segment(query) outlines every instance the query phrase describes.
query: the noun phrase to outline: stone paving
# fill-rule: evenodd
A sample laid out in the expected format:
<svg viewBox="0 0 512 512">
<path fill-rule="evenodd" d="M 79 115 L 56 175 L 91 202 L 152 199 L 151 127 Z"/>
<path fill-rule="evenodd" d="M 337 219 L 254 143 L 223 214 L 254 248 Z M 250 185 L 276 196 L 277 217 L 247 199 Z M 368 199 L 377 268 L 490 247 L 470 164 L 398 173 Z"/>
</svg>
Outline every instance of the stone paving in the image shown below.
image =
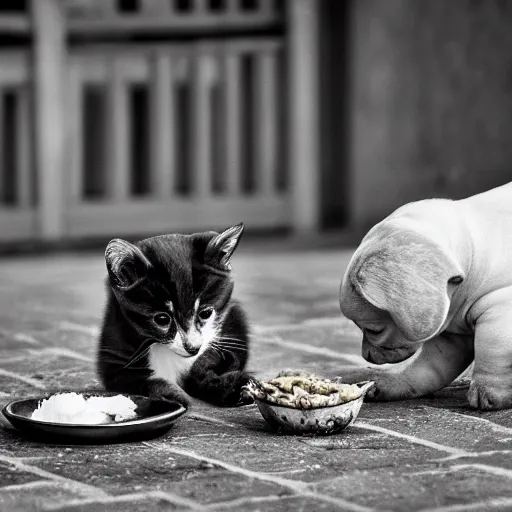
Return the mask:
<svg viewBox="0 0 512 512">
<path fill-rule="evenodd" d="M 479 413 L 468 408 L 465 398 L 467 388 L 462 382 L 429 398 L 398 403 L 364 405 L 357 422 L 342 434 L 329 437 L 298 437 L 278 435 L 270 431 L 254 406 L 235 409 L 220 409 L 195 402 L 190 411 L 167 435 L 149 442 L 99 446 L 52 446 L 24 440 L 2 419 L 0 433 L 0 511 L 148 511 L 173 510 L 260 511 L 459 511 L 512 510 L 512 415 L 511 411 Z M 0 406 L 11 400 L 52 390 L 97 387 L 93 363 L 98 325 L 102 312 L 104 266 L 100 250 L 97 255 L 67 255 L 5 259 L 0 262 Z M 253 348 L 250 367 L 259 377 L 271 377 L 283 367 L 294 367 L 332 375 L 348 366 L 361 363 L 358 330 L 340 315 L 337 296 L 340 279 L 351 252 L 332 249 L 320 252 L 268 251 L 249 244 L 241 248 L 234 259 L 237 297 L 243 301 L 253 324 Z"/>
</svg>

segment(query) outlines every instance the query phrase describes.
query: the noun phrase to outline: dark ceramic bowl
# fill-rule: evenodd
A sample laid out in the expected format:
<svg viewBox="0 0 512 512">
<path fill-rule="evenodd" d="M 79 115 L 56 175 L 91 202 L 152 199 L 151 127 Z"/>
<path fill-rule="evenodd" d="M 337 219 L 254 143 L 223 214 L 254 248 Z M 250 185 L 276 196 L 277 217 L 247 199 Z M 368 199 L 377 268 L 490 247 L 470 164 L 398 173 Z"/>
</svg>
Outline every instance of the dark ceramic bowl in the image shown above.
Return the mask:
<svg viewBox="0 0 512 512">
<path fill-rule="evenodd" d="M 136 419 L 97 425 L 70 424 L 45 422 L 31 419 L 32 414 L 42 400 L 52 395 L 41 396 L 12 402 L 5 406 L 2 411 L 4 415 L 21 434 L 36 441 L 57 444 L 102 444 L 139 441 L 154 438 L 164 434 L 171 428 L 178 418 L 186 412 L 186 408 L 179 403 L 153 399 L 141 396 L 124 394 L 137 405 L 136 411 L 137 415 Z M 119 395 L 119 393 L 99 392 L 82 392 L 85 398 L 96 396 L 106 397 Z"/>
</svg>

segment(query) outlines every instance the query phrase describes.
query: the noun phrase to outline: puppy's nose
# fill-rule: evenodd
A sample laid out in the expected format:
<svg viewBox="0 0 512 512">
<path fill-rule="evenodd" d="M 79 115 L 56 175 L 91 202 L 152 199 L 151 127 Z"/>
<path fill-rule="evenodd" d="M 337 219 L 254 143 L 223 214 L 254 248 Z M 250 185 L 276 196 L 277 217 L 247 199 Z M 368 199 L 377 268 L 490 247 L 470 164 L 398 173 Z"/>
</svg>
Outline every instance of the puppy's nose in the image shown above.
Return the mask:
<svg viewBox="0 0 512 512">
<path fill-rule="evenodd" d="M 368 346 L 364 346 L 363 344 L 362 354 L 363 358 L 367 361 L 371 363 L 374 363 L 374 361 L 372 357 L 371 352 Z"/>
</svg>

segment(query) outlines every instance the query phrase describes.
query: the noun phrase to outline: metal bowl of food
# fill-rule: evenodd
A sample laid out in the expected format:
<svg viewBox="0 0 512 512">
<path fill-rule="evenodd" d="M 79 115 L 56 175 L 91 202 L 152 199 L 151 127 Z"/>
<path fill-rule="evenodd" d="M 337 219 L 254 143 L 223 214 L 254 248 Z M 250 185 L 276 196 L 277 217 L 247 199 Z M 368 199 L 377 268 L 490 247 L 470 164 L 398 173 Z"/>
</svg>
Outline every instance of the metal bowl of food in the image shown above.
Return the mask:
<svg viewBox="0 0 512 512">
<path fill-rule="evenodd" d="M 371 382 L 363 382 L 355 384 L 343 384 L 320 378 L 313 375 L 299 372 L 287 372 L 279 374 L 275 379 L 265 382 L 253 380 L 246 387 L 246 392 L 252 395 L 259 410 L 265 420 L 273 429 L 283 433 L 302 435 L 306 434 L 327 435 L 339 433 L 352 424 L 358 416 L 363 403 L 365 394 L 375 384 Z"/>
</svg>

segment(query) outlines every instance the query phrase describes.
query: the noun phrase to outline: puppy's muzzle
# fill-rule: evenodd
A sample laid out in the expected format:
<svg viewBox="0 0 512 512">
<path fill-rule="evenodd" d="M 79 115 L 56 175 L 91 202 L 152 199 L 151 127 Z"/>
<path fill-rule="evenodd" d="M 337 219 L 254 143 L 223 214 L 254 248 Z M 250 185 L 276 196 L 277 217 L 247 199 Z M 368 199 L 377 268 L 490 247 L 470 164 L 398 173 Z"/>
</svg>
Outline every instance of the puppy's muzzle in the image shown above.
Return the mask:
<svg viewBox="0 0 512 512">
<path fill-rule="evenodd" d="M 405 360 L 410 357 L 419 349 L 420 345 L 393 347 L 394 348 L 378 347 L 366 341 L 363 341 L 362 357 L 370 363 L 376 364 L 397 363 Z"/>
</svg>

